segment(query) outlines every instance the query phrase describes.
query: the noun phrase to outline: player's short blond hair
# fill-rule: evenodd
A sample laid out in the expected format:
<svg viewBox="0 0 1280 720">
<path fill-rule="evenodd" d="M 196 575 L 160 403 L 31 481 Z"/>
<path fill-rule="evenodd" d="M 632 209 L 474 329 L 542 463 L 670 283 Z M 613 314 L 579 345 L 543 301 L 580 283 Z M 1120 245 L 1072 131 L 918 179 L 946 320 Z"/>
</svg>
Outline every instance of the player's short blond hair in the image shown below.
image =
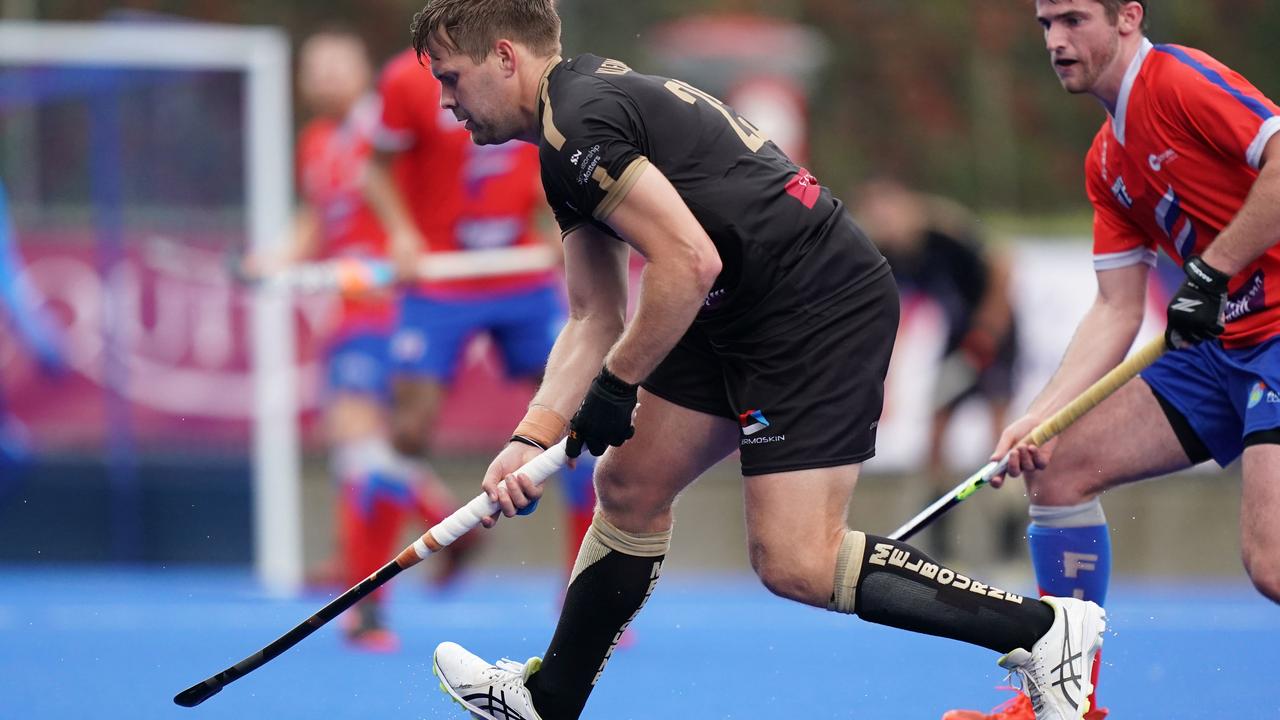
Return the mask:
<svg viewBox="0 0 1280 720">
<path fill-rule="evenodd" d="M 559 53 L 561 25 L 555 6 L 555 0 L 429 0 L 422 10 L 415 14 L 411 26 L 413 48 L 420 59 L 427 54 L 427 42 L 434 38 L 452 52 L 464 53 L 478 64 L 486 58 L 499 38 L 505 38 L 520 42 L 539 55 L 551 56 Z"/>
<path fill-rule="evenodd" d="M 1144 9 L 1144 15 L 1141 29 L 1146 30 L 1148 26 L 1147 15 L 1147 0 L 1095 0 L 1104 7 L 1109 21 L 1114 25 L 1118 20 L 1120 10 L 1131 2 L 1136 2 Z M 1047 0 L 1051 3 L 1057 2 L 1057 0 Z"/>
</svg>

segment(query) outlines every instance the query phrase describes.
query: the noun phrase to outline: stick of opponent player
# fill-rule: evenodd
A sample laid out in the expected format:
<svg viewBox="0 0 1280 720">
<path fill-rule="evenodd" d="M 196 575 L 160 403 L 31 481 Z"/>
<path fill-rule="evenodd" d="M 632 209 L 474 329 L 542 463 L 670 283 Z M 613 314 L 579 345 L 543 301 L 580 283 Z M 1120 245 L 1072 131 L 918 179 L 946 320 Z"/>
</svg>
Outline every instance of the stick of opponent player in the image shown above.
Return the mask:
<svg viewBox="0 0 1280 720">
<path fill-rule="evenodd" d="M 1101 378 L 1055 414 L 1040 424 L 1020 442 L 1041 446 L 1062 432 L 1087 412 L 1096 406 L 1161 356 L 1166 348 L 1164 336 L 1154 339 Z M 907 540 L 987 484 L 993 476 L 1003 473 L 1008 466 L 1009 454 L 999 461 L 992 461 L 937 500 L 888 536 L 895 540 Z"/>
<path fill-rule="evenodd" d="M 242 281 L 259 283 L 267 287 L 306 293 L 337 291 L 351 296 L 389 287 L 396 282 L 394 268 L 389 261 L 348 257 L 314 262 L 302 263 L 267 273 L 262 278 L 249 278 L 238 268 L 238 261 L 232 259 L 233 274 Z M 432 253 L 422 257 L 417 275 L 424 280 L 456 280 L 546 269 L 555 266 L 556 259 L 547 247 L 536 246 Z"/>
<path fill-rule="evenodd" d="M 184 707 L 194 707 L 220 691 L 223 687 L 255 670 L 283 653 L 406 569 L 417 564 L 430 555 L 440 551 L 480 523 L 482 519 L 499 511 L 499 505 L 482 493 L 431 528 L 393 560 L 325 606 L 309 618 L 263 648 L 234 665 L 177 694 L 173 702 Z M 525 475 L 536 484 L 541 484 L 566 463 L 566 438 L 523 465 L 514 474 Z"/>
</svg>

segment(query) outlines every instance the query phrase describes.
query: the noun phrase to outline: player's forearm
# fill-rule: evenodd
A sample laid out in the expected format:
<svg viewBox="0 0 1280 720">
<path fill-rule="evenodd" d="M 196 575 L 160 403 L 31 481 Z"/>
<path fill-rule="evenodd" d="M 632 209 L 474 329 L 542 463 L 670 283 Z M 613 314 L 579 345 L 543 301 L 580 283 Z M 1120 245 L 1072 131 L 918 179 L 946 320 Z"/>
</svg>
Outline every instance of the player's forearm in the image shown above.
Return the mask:
<svg viewBox="0 0 1280 720">
<path fill-rule="evenodd" d="M 1233 220 L 1202 254 L 1202 259 L 1212 267 L 1230 276 L 1236 276 L 1280 240 L 1280 158 L 1266 164 L 1254 184 L 1245 203 Z M 1272 154 L 1280 156 L 1280 150 Z"/>
<path fill-rule="evenodd" d="M 411 236 L 417 232 L 406 204 L 400 192 L 394 183 L 389 168 L 389 159 L 381 156 L 377 156 L 367 164 L 363 176 L 362 189 L 364 197 L 388 233 L 393 238 Z"/>
<path fill-rule="evenodd" d="M 1081 321 L 1054 376 L 1031 405 L 1028 412 L 1039 417 L 1046 417 L 1064 406 L 1122 361 L 1133 342 L 1142 323 L 1142 306 L 1109 304 L 1100 298 Z"/>
<path fill-rule="evenodd" d="M 618 342 L 605 359 L 605 365 L 617 376 L 627 382 L 638 384 L 646 378 L 666 356 L 693 322 L 702 307 L 720 269 L 719 256 L 683 263 L 672 260 L 648 263 L 642 273 L 639 299 L 634 317 Z"/>
<path fill-rule="evenodd" d="M 599 371 L 609 350 L 617 341 L 623 330 L 623 315 L 620 311 L 615 317 L 595 316 L 570 319 L 558 337 L 548 358 L 543 381 L 532 402 L 553 410 L 565 418 L 571 417 L 581 402 L 591 381 Z"/>
<path fill-rule="evenodd" d="M 975 312 L 973 325 L 988 333 L 995 339 L 1003 338 L 1011 324 L 1013 312 L 1009 297 L 1010 268 L 1006 256 L 994 254 L 990 255 L 989 270 L 989 280 L 986 291 Z"/>
<path fill-rule="evenodd" d="M 318 216 L 315 210 L 310 207 L 303 207 L 295 216 L 293 227 L 293 234 L 284 262 L 291 264 L 311 259 L 318 255 L 319 248 L 320 226 Z"/>
</svg>

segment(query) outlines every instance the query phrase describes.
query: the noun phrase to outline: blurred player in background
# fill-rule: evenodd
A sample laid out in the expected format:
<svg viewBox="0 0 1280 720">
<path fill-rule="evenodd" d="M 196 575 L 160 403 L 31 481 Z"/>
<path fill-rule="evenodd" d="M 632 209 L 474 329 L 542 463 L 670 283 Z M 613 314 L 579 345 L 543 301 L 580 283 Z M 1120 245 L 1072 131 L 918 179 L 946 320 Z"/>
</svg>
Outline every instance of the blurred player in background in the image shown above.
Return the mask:
<svg viewBox="0 0 1280 720">
<path fill-rule="evenodd" d="M 957 203 L 913 191 L 894 179 L 881 178 L 866 182 L 852 192 L 856 205 L 851 211 L 888 260 L 904 298 L 916 293 L 937 303 L 946 323 L 946 335 L 934 389 L 927 462 L 931 495 L 935 497 L 955 485 L 945 454 L 945 434 L 958 407 L 968 399 L 982 399 L 988 404 L 992 422 L 992 439 L 998 438 L 1007 421 L 1007 409 L 1012 396 L 1018 349 L 1016 328 L 1010 300 L 1008 258 L 985 243 L 977 218 Z M 932 550 L 945 560 L 953 554 L 946 514 L 931 527 Z M 1011 542 L 1022 536 L 1020 507 L 1010 512 L 1002 534 Z"/>
<path fill-rule="evenodd" d="M 342 583 L 353 586 L 387 561 L 394 552 L 404 520 L 410 513 L 433 525 L 455 508 L 456 502 L 430 470 L 398 456 L 390 444 L 390 338 L 395 326 L 395 301 L 389 290 L 342 297 L 339 322 L 326 350 L 325 426 L 332 472 L 340 487 L 337 505 Z M 263 277 L 293 264 L 316 259 L 347 258 L 380 259 L 387 256 L 387 239 L 381 223 L 362 198 L 362 179 L 371 151 L 370 140 L 379 120 L 380 101 L 372 89 L 372 66 L 363 40 L 354 33 L 337 27 L 312 34 L 301 46 L 298 78 L 300 95 L 313 117 L 303 130 L 297 144 L 298 183 L 304 203 L 296 215 L 293 239 L 282 258 L 250 258 L 247 271 Z M 398 647 L 397 637 L 385 627 L 382 591 L 358 605 L 345 629 L 349 641 L 365 650 L 388 651 Z M 442 559 L 442 573 L 453 569 L 448 557 Z"/>
<path fill-rule="evenodd" d="M 17 248 L 17 238 L 9 212 L 7 194 L 4 184 L 0 179 L 0 318 L 6 319 L 20 346 L 26 348 L 37 362 L 42 373 L 55 377 L 67 371 L 63 348 L 64 340 L 42 308 L 40 299 L 35 290 L 22 276 L 22 261 Z M 18 477 L 18 469 L 27 461 L 30 451 L 30 437 L 25 425 L 15 417 L 9 415 L 5 403 L 3 377 L 0 375 L 0 501 L 5 498 L 9 489 L 6 485 Z M 0 357 L 0 369 L 4 363 Z"/>
<path fill-rule="evenodd" d="M 828 190 L 725 104 L 686 83 L 637 73 L 621 62 L 592 55 L 560 58 L 560 23 L 553 0 L 431 0 L 413 22 L 414 43 L 442 84 L 441 104 L 463 120 L 477 145 L 519 140 L 538 145 L 544 185 L 563 234 L 572 318 L 557 339 L 531 413 L 485 474 L 484 491 L 510 517 L 543 492 L 515 470 L 567 434 L 566 454 L 603 454 L 596 481 L 601 501 L 570 578 L 558 625 L 543 660 L 490 664 L 451 642 L 438 645 L 433 662 L 447 692 L 480 718 L 566 720 L 579 717 L 620 638 L 655 589 L 670 545 L 676 497 L 709 467 L 740 449 L 750 560 L 765 586 L 784 598 L 890 626 L 967 641 L 1005 654 L 1000 663 L 1028 680 L 1046 719 L 1075 720 L 1105 620 L 1097 605 L 1068 598 L 1029 602 L 940 566 L 909 545 L 848 529 L 848 509 L 862 462 L 873 456 L 884 382 L 898 321 L 898 294 L 887 264 Z M 628 322 L 626 265 L 631 247 L 646 258 L 635 314 Z M 1049 673 L 1052 661 L 1070 681 L 1055 684 Z"/>
<path fill-rule="evenodd" d="M 422 459 L 429 454 L 428 439 L 438 422 L 441 405 L 460 368 L 468 343 L 479 334 L 486 334 L 500 353 L 506 375 L 535 384 L 540 381 L 550 348 L 566 317 L 554 261 L 524 270 L 448 280 L 417 280 L 420 259 L 434 253 L 552 246 L 552 258 L 560 257 L 558 239 L 537 230 L 543 200 L 536 149 L 519 142 L 481 148 L 471 143 L 465 126 L 439 107 L 440 86 L 410 49 L 390 60 L 380 80 L 382 111 L 375 139 L 376 152 L 366 180 L 365 194 L 390 232 L 390 250 L 402 278 L 411 282 L 400 303 L 399 325 L 392 341 L 395 445 L 403 454 Z M 591 482 L 592 462 L 565 471 L 562 486 L 568 500 L 568 556 L 570 563 L 591 520 L 595 500 Z"/>
<path fill-rule="evenodd" d="M 1243 455 L 1242 550 L 1244 566 L 1257 590 L 1280 603 L 1280 398 L 1280 284 L 1280 138 L 1280 108 L 1244 78 L 1201 51 L 1175 45 L 1154 45 L 1145 37 L 1146 2 L 1118 0 L 1037 0 L 1036 9 L 1054 70 L 1066 91 L 1096 97 L 1108 114 L 1085 160 L 1086 190 L 1094 209 L 1094 261 L 1098 288 L 1096 301 L 1077 329 L 1057 372 L 1024 416 L 1005 430 L 992 459 L 1014 449 L 1008 474 L 1025 475 L 1031 503 L 1030 550 L 1041 592 L 1105 601 L 1110 567 L 1109 531 L 1098 496 L 1111 487 L 1180 470 L 1211 459 L 1224 466 Z M 1143 321 L 1148 277 L 1158 247 L 1181 264 L 1185 275 L 1167 308 L 1166 342 L 1172 350 L 1053 441 L 1040 448 L 1014 444 L 1123 359 Z M 1031 718 L 1031 708 L 1019 700 L 993 717 Z M 988 717 L 965 710 L 948 714 L 948 720 Z"/>
</svg>

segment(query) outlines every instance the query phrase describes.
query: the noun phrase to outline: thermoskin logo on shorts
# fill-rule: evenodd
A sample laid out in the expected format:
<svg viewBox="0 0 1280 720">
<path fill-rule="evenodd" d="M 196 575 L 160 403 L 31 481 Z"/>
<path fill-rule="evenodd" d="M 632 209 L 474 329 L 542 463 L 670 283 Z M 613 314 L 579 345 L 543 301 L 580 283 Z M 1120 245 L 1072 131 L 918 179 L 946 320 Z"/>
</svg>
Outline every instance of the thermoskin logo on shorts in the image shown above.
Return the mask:
<svg viewBox="0 0 1280 720">
<path fill-rule="evenodd" d="M 760 410 L 750 410 L 740 415 L 740 423 L 742 432 L 744 436 L 754 435 L 769 426 L 769 422 Z"/>
</svg>

